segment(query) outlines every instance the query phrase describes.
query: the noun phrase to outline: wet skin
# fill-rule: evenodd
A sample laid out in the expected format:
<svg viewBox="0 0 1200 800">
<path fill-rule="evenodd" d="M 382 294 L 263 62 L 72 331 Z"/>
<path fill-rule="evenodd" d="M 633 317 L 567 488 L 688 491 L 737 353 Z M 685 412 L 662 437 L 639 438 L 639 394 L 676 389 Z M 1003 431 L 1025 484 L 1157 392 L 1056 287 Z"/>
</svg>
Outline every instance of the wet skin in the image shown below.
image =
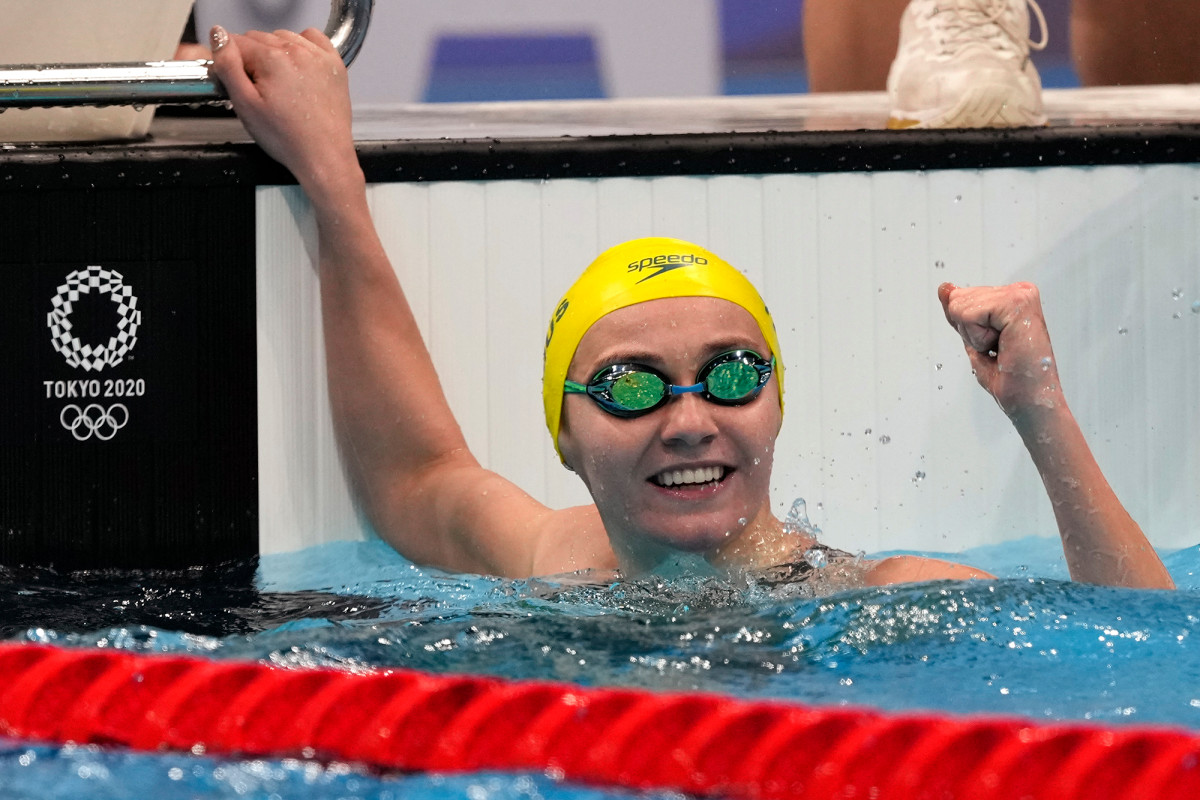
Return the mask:
<svg viewBox="0 0 1200 800">
<path fill-rule="evenodd" d="M 783 419 L 774 375 L 754 400 L 742 406 L 720 406 L 696 394 L 679 395 L 657 410 L 633 419 L 613 417 L 584 395 L 566 395 L 560 444 L 567 464 L 579 474 L 590 491 L 621 564 L 649 569 L 675 552 L 697 553 L 717 565 L 779 525 L 769 510 L 769 488 L 775 439 Z M 656 368 L 677 385 L 693 385 L 697 373 L 712 357 L 732 349 L 751 349 L 768 359 L 772 355 L 751 314 L 729 301 L 713 298 L 669 298 L 642 303 L 612 312 L 597 322 L 582 339 L 569 371 L 569 379 L 584 383 L 608 364 L 632 362 Z M 715 468 L 721 476 L 715 481 L 664 486 L 663 473 Z"/>
</svg>

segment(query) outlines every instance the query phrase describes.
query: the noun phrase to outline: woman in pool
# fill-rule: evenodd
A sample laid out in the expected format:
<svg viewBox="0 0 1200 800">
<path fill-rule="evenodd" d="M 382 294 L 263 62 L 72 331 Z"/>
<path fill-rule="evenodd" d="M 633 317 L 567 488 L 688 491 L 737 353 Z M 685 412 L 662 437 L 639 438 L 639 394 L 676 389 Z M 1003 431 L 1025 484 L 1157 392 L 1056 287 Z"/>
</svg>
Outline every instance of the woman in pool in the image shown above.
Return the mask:
<svg viewBox="0 0 1200 800">
<path fill-rule="evenodd" d="M 782 419 L 782 369 L 774 328 L 758 294 L 737 271 L 700 247 L 673 240 L 637 240 L 607 251 L 588 269 L 554 312 L 546 347 L 546 418 L 563 463 L 581 476 L 595 504 L 554 511 L 475 461 L 443 396 L 433 364 L 373 224 L 353 143 L 346 73 L 334 48 L 318 31 L 230 34 L 213 29 L 214 69 L 246 127 L 265 150 L 291 170 L 311 201 L 317 222 L 322 305 L 332 405 L 348 471 L 378 533 L 411 560 L 448 569 L 520 577 L 613 568 L 634 576 L 673 561 L 748 574 L 798 562 L 816 542 L 783 526 L 770 511 L 769 492 L 773 447 Z M 1168 588 L 1172 583 L 1156 554 L 1103 478 L 1062 396 L 1036 289 L 1029 285 L 968 289 L 945 284 L 938 291 L 947 319 L 962 337 L 978 379 L 1009 415 L 1042 474 L 1056 513 L 1071 573 L 1077 581 Z M 857 577 L 869 584 L 988 576 L 964 565 L 915 557 L 896 557 L 866 563 Z"/>
</svg>

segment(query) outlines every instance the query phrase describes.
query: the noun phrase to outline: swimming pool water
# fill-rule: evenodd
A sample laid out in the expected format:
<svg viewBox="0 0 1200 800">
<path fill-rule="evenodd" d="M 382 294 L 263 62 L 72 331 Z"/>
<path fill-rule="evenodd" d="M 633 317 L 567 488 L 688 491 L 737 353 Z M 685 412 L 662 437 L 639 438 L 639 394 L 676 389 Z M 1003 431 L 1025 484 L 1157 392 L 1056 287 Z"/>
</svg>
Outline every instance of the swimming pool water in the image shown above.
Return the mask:
<svg viewBox="0 0 1200 800">
<path fill-rule="evenodd" d="M 353 668 L 391 666 L 675 691 L 701 690 L 818 704 L 1014 715 L 1043 719 L 1179 725 L 1200 730 L 1200 547 L 1164 554 L 1179 592 L 1108 589 L 1069 583 L 1056 540 L 1031 539 L 954 555 L 1002 576 L 998 581 L 940 583 L 842 591 L 825 597 L 792 596 L 706 579 L 575 586 L 447 574 L 415 567 L 378 542 L 332 544 L 297 553 L 245 564 L 181 573 L 100 573 L 62 577 L 49 572 L 12 572 L 0 597 L 7 633 L 15 638 L 71 646 L 198 654 L 216 658 L 261 659 L 284 665 Z M 85 748 L 51 748 L 10 741 L 0 748 L 0 783 L 11 797 L 345 797 L 588 798 L 623 794 L 558 784 L 544 776 L 380 776 L 349 768 L 298 761 L 226 761 L 170 755 L 150 756 Z"/>
</svg>

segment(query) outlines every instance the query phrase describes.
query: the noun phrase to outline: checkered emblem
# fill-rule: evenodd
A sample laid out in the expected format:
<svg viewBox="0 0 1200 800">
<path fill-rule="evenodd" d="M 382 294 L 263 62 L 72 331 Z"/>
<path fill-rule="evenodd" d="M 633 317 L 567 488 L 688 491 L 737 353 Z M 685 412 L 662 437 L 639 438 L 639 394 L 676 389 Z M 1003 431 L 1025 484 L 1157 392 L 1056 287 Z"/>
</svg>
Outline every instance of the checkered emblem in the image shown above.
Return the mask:
<svg viewBox="0 0 1200 800">
<path fill-rule="evenodd" d="M 98 372 L 107 366 L 115 366 L 121 363 L 137 342 L 137 331 L 141 321 L 141 312 L 137 308 L 137 300 L 130 287 L 124 285 L 121 273 L 90 265 L 86 270 L 78 270 L 70 273 L 52 300 L 52 309 L 47 316 L 47 323 L 52 335 L 52 344 L 70 366 Z M 81 296 L 94 293 L 108 296 L 117 307 L 119 319 L 115 333 L 103 344 L 84 343 L 73 334 L 71 318 L 74 304 Z"/>
</svg>

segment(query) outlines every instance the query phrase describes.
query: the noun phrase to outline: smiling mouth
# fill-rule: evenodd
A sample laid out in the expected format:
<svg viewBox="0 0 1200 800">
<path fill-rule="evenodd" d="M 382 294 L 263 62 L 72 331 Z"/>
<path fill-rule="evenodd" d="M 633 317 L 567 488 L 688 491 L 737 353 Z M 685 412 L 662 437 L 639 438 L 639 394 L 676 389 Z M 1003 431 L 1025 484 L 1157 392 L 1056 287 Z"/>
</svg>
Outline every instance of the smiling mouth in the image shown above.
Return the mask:
<svg viewBox="0 0 1200 800">
<path fill-rule="evenodd" d="M 714 466 L 692 469 L 666 470 L 652 477 L 651 481 L 657 485 L 663 487 L 704 486 L 709 485 L 714 487 L 722 481 L 726 474 L 726 468 L 722 466 Z"/>
</svg>

